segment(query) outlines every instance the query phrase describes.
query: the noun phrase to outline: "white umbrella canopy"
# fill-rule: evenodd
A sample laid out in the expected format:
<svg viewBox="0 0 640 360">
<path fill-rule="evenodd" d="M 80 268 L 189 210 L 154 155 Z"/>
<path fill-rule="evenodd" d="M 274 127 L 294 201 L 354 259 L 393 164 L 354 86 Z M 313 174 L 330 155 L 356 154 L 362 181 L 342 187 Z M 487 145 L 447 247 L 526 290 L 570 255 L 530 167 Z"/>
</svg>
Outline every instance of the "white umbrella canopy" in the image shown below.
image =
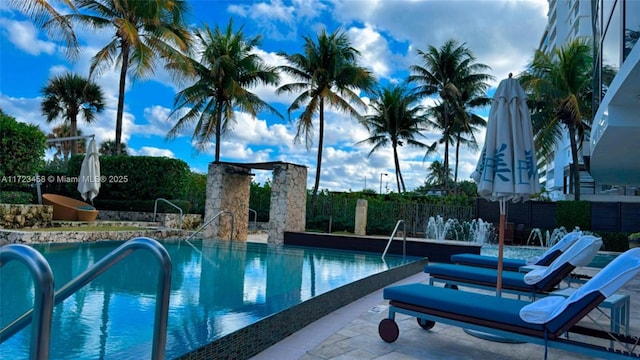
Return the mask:
<svg viewBox="0 0 640 360">
<path fill-rule="evenodd" d="M 501 81 L 494 95 L 489 115 L 485 141 L 476 169 L 471 176 L 477 184 L 479 196 L 491 201 L 500 201 L 500 206 L 497 293 L 500 297 L 502 285 L 502 265 L 504 241 L 506 205 L 507 200 L 515 202 L 528 200 L 530 195 L 540 191 L 530 112 L 526 102 L 526 95 L 518 82 L 510 73 L 508 78 Z"/>
<path fill-rule="evenodd" d="M 94 139 L 92 139 L 89 144 L 86 155 L 82 163 L 80 175 L 78 182 L 78 190 L 85 201 L 91 201 L 93 204 L 93 199 L 98 195 L 100 187 L 100 169 L 99 156 L 96 143 Z"/>
</svg>

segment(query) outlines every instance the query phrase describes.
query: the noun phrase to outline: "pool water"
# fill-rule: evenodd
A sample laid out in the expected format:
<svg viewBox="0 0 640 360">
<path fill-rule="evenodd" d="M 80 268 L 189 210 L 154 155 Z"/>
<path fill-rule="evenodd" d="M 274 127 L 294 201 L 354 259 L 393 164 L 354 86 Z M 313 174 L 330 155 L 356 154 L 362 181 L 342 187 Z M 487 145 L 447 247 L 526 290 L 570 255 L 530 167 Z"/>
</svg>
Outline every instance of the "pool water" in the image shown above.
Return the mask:
<svg viewBox="0 0 640 360">
<path fill-rule="evenodd" d="M 366 254 L 324 249 L 237 242 L 195 242 L 193 247 L 184 242 L 163 242 L 171 257 L 173 268 L 167 340 L 167 359 L 185 354 L 270 315 L 343 285 L 415 260 L 389 255 L 382 262 L 379 254 Z M 50 359 L 136 359 L 147 358 L 151 352 L 158 266 L 157 261 L 144 250 L 134 253 L 53 309 Z M 48 260 L 53 270 L 56 290 L 99 260 L 122 242 L 106 242 L 66 244 L 36 247 Z M 33 287 L 31 277 L 22 265 L 14 261 L 0 269 L 0 326 L 4 327 L 33 305 Z M 16 359 L 29 357 L 30 325 L 0 345 L 1 358 Z"/>
<path fill-rule="evenodd" d="M 503 252 L 505 258 L 523 259 L 526 260 L 543 254 L 546 249 L 538 247 L 507 246 L 506 246 L 505 245 Z M 603 252 L 598 252 L 594 258 L 588 266 L 588 267 L 603 268 L 616 257 L 619 253 Z M 497 256 L 498 252 L 498 246 L 482 246 L 481 251 L 481 255 L 493 256 Z"/>
</svg>

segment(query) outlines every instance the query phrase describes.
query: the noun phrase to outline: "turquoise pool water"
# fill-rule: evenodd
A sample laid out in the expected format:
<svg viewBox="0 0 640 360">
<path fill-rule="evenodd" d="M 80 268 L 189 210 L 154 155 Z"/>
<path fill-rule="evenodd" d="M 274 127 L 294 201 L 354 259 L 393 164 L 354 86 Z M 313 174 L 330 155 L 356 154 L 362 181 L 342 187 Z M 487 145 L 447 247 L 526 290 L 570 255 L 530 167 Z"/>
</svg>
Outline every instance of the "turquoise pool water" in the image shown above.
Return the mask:
<svg viewBox="0 0 640 360">
<path fill-rule="evenodd" d="M 504 257 L 508 258 L 523 259 L 525 260 L 542 254 L 546 249 L 538 247 L 537 247 L 504 246 Z M 596 268 L 603 268 L 618 255 L 617 253 L 599 252 L 588 266 Z M 497 246 L 483 246 L 481 249 L 481 255 L 497 256 L 498 250 Z"/>
<path fill-rule="evenodd" d="M 413 260 L 387 255 L 385 263 L 380 260 L 380 254 L 368 254 L 312 248 L 218 241 L 204 243 L 195 241 L 196 250 L 184 242 L 164 242 L 173 262 L 169 323 L 167 333 L 167 358 L 173 358 L 198 348 L 272 314 L 338 287 Z M 52 326 L 50 359 L 146 359 L 151 351 L 157 272 L 158 264 L 146 251 L 140 251 L 133 254 L 55 308 Z M 37 247 L 50 263 L 54 273 L 56 290 L 118 246 L 120 242 L 77 243 Z M 0 269 L 0 326 L 4 326 L 29 308 L 33 302 L 33 287 L 30 275 L 18 262 L 11 262 Z M 30 326 L 0 345 L 0 358 L 19 359 L 29 356 Z"/>
</svg>

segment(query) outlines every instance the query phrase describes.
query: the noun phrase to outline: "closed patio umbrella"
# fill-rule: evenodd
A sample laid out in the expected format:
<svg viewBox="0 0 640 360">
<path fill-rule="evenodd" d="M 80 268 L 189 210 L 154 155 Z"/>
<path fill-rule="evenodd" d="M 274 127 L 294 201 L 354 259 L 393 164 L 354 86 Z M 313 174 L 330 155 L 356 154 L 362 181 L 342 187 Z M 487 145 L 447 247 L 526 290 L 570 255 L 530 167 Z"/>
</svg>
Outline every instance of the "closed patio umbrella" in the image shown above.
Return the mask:
<svg viewBox="0 0 640 360">
<path fill-rule="evenodd" d="M 499 239 L 498 252 L 498 273 L 496 289 L 499 297 L 501 293 L 506 206 L 507 201 L 515 202 L 528 200 L 530 195 L 540 191 L 530 112 L 526 102 L 526 96 L 518 81 L 510 73 L 508 78 L 501 81 L 494 95 L 489 115 L 485 141 L 477 166 L 471 176 L 477 184 L 479 196 L 491 201 L 498 201 L 500 205 Z"/>
<path fill-rule="evenodd" d="M 85 201 L 91 201 L 93 204 L 93 199 L 98 195 L 100 187 L 100 169 L 99 156 L 96 143 L 94 139 L 92 139 L 89 144 L 86 155 L 82 163 L 80 174 L 78 181 L 78 190 Z"/>
</svg>

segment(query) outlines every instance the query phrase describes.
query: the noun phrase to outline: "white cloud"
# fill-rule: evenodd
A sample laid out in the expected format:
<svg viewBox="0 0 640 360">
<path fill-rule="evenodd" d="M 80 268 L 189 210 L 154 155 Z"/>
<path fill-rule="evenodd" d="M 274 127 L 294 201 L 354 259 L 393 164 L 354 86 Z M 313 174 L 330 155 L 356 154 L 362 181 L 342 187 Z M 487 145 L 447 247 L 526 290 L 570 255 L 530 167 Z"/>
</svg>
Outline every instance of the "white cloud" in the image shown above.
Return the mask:
<svg viewBox="0 0 640 360">
<path fill-rule="evenodd" d="M 132 148 L 127 148 L 127 152 L 131 155 L 146 156 L 162 157 L 175 158 L 175 155 L 172 150 L 160 148 L 147 146 L 142 146 L 139 151 Z"/>
<path fill-rule="evenodd" d="M 18 21 L 4 18 L 0 20 L 0 25 L 3 29 L 3 35 L 7 37 L 10 42 L 23 51 L 35 56 L 43 54 L 53 55 L 56 50 L 56 46 L 53 42 L 42 40 L 38 38 L 39 33 L 31 21 Z"/>
</svg>

